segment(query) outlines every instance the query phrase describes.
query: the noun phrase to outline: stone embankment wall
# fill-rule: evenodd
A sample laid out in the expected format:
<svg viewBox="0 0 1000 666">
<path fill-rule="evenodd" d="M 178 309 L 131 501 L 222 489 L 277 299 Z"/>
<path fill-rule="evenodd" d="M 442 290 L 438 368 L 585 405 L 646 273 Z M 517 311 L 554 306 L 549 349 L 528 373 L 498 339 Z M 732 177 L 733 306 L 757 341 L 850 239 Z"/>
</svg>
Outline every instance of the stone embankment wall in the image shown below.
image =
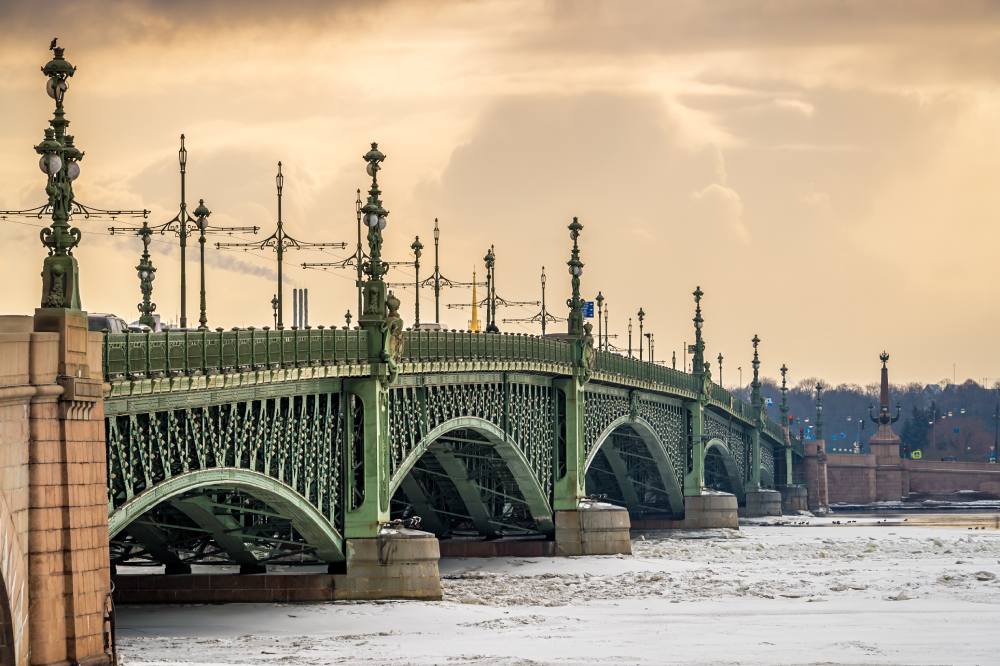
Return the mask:
<svg viewBox="0 0 1000 666">
<path fill-rule="evenodd" d="M 885 457 L 877 458 L 875 454 L 827 454 L 826 469 L 828 499 L 831 504 L 845 503 L 852 504 L 899 500 L 910 495 L 943 498 L 955 495 L 961 491 L 972 491 L 1000 499 L 1000 465 L 988 463 L 956 462 L 899 459 L 896 464 L 887 464 Z"/>
</svg>

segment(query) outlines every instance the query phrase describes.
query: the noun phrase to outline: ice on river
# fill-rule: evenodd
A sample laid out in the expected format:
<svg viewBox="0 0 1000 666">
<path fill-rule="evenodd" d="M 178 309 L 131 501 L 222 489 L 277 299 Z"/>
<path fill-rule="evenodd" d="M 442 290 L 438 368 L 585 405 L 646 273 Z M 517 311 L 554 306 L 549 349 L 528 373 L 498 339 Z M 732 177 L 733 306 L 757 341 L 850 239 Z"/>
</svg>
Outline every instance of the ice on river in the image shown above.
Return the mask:
<svg viewBox="0 0 1000 666">
<path fill-rule="evenodd" d="M 1000 531 L 865 524 L 836 525 L 818 519 L 802 526 L 746 524 L 740 531 L 634 532 L 632 557 L 450 559 L 441 561 L 444 602 L 370 602 L 300 605 L 135 606 L 118 608 L 118 641 L 122 663 L 130 666 L 172 664 L 817 664 L 1000 664 Z"/>
</svg>

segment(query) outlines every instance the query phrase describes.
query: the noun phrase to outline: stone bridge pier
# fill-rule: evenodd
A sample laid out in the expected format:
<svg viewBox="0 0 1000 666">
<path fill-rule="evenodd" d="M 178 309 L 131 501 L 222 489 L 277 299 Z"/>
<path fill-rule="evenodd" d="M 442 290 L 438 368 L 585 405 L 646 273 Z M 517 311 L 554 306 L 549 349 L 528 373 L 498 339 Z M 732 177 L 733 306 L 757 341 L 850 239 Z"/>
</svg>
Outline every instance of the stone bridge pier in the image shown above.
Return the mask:
<svg viewBox="0 0 1000 666">
<path fill-rule="evenodd" d="M 85 312 L 39 308 L 34 316 L 0 316 L 0 469 L 4 478 L 0 498 L 0 578 L 0 664 L 110 664 L 110 600 L 101 334 L 88 332 Z"/>
</svg>

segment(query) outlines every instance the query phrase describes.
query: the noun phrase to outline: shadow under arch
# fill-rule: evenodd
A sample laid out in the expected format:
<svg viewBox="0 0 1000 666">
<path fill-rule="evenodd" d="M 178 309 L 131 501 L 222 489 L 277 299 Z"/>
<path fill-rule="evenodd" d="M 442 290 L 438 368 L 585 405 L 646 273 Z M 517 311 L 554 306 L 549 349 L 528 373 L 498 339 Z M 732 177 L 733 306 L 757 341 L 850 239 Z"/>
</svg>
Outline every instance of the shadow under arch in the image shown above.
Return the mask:
<svg viewBox="0 0 1000 666">
<path fill-rule="evenodd" d="M 518 446 L 511 441 L 502 430 L 494 424 L 482 418 L 465 416 L 451 419 L 430 430 L 410 452 L 390 479 L 389 497 L 393 497 L 401 487 L 405 479 L 414 469 L 417 463 L 434 444 L 455 430 L 470 430 L 482 437 L 500 457 L 512 476 L 539 531 L 547 533 L 554 531 L 553 513 L 546 494 L 537 480 L 528 461 Z"/>
<path fill-rule="evenodd" d="M 774 476 L 768 469 L 761 467 L 761 483 L 762 487 L 769 489 L 773 489 L 775 484 L 774 483 Z"/>
<path fill-rule="evenodd" d="M 708 487 L 735 495 L 740 505 L 745 504 L 745 491 L 735 459 L 723 440 L 714 437 L 706 443 L 704 456 L 705 470 L 705 483 Z"/>
<path fill-rule="evenodd" d="M 670 512 L 679 517 L 684 514 L 684 503 L 682 487 L 668 456 L 666 448 L 650 423 L 641 417 L 633 418 L 626 415 L 614 420 L 599 436 L 597 442 L 589 453 L 585 462 L 585 475 L 590 471 L 593 463 L 602 451 L 606 455 L 612 452 L 604 446 L 612 440 L 612 436 L 623 427 L 628 427 L 641 439 L 652 461 L 670 506 Z M 617 458 L 608 458 L 620 489 L 625 493 L 629 485 L 634 486 L 633 480 L 627 477 L 627 472 Z"/>
<path fill-rule="evenodd" d="M 187 472 L 170 478 L 135 496 L 109 514 L 109 534 L 112 539 L 141 516 L 158 505 L 196 489 L 211 488 L 239 490 L 266 504 L 278 513 L 290 519 L 292 524 L 306 542 L 316 550 L 317 557 L 328 562 L 344 561 L 342 536 L 324 515 L 303 496 L 285 484 L 269 476 L 257 472 L 233 468 L 214 468 Z"/>
<path fill-rule="evenodd" d="M 14 624 L 13 611 L 9 596 L 6 582 L 0 572 L 0 666 L 13 666 L 17 663 L 14 633 Z"/>
</svg>

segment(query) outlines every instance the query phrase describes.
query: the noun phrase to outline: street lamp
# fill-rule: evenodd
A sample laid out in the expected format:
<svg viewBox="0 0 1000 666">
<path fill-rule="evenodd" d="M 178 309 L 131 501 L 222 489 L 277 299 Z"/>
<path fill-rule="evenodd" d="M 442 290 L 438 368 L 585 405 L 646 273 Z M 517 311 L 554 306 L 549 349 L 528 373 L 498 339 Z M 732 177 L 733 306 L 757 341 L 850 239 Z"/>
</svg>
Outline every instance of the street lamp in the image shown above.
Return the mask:
<svg viewBox="0 0 1000 666">
<path fill-rule="evenodd" d="M 646 314 L 640 306 L 637 316 L 639 324 L 639 357 L 640 361 L 643 360 L 643 331 L 644 319 Z"/>
<path fill-rule="evenodd" d="M 609 351 L 609 306 L 605 303 L 604 310 L 604 341 L 603 348 L 605 351 Z M 617 339 L 617 333 L 616 336 Z"/>
<path fill-rule="evenodd" d="M 581 337 L 584 333 L 583 318 L 583 301 L 580 295 L 580 278 L 582 274 L 584 265 L 580 260 L 578 239 L 583 227 L 579 222 L 577 217 L 573 217 L 572 222 L 568 227 L 573 244 L 570 260 L 566 263 L 571 276 L 572 296 L 566 302 L 570 310 L 568 318 L 568 333 L 573 336 Z"/>
<path fill-rule="evenodd" d="M 495 261 L 496 257 L 493 244 L 491 245 L 484 257 L 484 263 L 486 268 L 487 278 L 487 298 L 486 302 L 487 316 L 487 321 L 486 332 L 491 333 L 500 332 L 495 320 L 496 310 L 495 266 Z"/>
<path fill-rule="evenodd" d="M 542 336 L 544 337 L 546 333 L 546 321 L 547 317 L 546 304 L 546 282 L 547 280 L 544 266 L 542 266 L 540 278 L 541 290 L 541 328 Z"/>
<path fill-rule="evenodd" d="M 719 386 L 724 388 L 723 380 L 722 378 L 723 362 L 724 358 L 722 353 L 719 353 L 717 359 L 718 363 L 719 375 Z"/>
<path fill-rule="evenodd" d="M 633 330 L 632 323 L 632 318 L 630 317 L 628 321 L 628 357 L 632 359 L 632 334 Z"/>
<path fill-rule="evenodd" d="M 273 313 L 274 327 L 276 330 L 278 327 L 278 315 L 279 301 L 276 293 L 271 300 L 271 304 Z"/>
<path fill-rule="evenodd" d="M 193 212 L 199 234 L 200 262 L 200 277 L 199 330 L 208 330 L 206 299 L 205 245 L 206 241 L 206 233 L 221 232 L 231 233 L 236 232 L 249 232 L 255 234 L 260 230 L 258 226 L 239 226 L 227 227 L 219 226 L 215 227 L 208 225 L 207 221 L 212 212 L 205 205 L 204 199 L 200 199 L 199 204 Z"/>
<path fill-rule="evenodd" d="M 78 281 L 79 275 L 76 258 L 72 256 L 72 251 L 80 242 L 81 232 L 68 224 L 74 198 L 72 184 L 80 174 L 79 162 L 85 155 L 74 146 L 73 136 L 64 133 L 69 123 L 65 118 L 63 103 L 68 78 L 72 77 L 77 69 L 63 58 L 64 49 L 56 45 L 54 38 L 50 46 L 54 57 L 41 69 L 47 79 L 46 92 L 56 102 L 53 117 L 49 122 L 51 127 L 44 130 L 43 140 L 33 148 L 40 155 L 39 168 L 47 177 L 46 191 L 51 209 L 51 225 L 42 229 L 40 236 L 42 244 L 50 251 L 43 264 L 43 286 L 42 307 L 81 309 Z"/>
<path fill-rule="evenodd" d="M 363 156 L 366 166 L 366 171 L 372 180 L 366 203 L 361 208 L 363 222 L 368 229 L 369 260 L 364 263 L 364 271 L 368 278 L 364 290 L 364 308 L 359 319 L 362 328 L 381 330 L 386 319 L 387 291 L 386 285 L 382 278 L 390 268 L 381 258 L 381 252 L 383 241 L 382 233 L 387 225 L 388 211 L 383 208 L 376 176 L 386 156 L 379 150 L 377 142 L 372 142 L 370 150 Z"/>
<path fill-rule="evenodd" d="M 352 319 L 352 315 L 350 310 L 348 309 L 345 314 L 346 328 L 349 329 Z"/>
<path fill-rule="evenodd" d="M 151 301 L 152 285 L 155 275 L 156 269 L 152 264 L 148 250 L 150 241 L 151 230 L 145 220 L 139 234 L 143 244 L 143 252 L 136 268 L 140 283 L 140 288 L 142 295 L 142 301 L 137 305 L 140 313 L 139 322 L 155 330 L 155 320 L 153 313 L 157 306 Z"/>
<path fill-rule="evenodd" d="M 414 241 L 410 246 L 414 253 L 415 283 L 415 319 L 414 328 L 417 329 L 420 325 L 420 309 L 419 305 L 420 281 L 420 275 L 419 273 L 420 265 L 419 261 L 422 253 L 423 245 L 420 241 L 417 235 Z"/>
<path fill-rule="evenodd" d="M 824 439 L 823 430 L 823 410 L 822 395 L 823 387 L 821 383 L 817 383 L 815 387 L 816 393 L 816 421 L 814 427 L 815 438 L 818 440 Z"/>
<path fill-rule="evenodd" d="M 602 345 L 602 327 L 603 309 L 604 297 L 601 291 L 599 291 L 595 299 L 598 311 L 597 315 L 598 333 L 598 349 L 600 349 Z"/>
</svg>

